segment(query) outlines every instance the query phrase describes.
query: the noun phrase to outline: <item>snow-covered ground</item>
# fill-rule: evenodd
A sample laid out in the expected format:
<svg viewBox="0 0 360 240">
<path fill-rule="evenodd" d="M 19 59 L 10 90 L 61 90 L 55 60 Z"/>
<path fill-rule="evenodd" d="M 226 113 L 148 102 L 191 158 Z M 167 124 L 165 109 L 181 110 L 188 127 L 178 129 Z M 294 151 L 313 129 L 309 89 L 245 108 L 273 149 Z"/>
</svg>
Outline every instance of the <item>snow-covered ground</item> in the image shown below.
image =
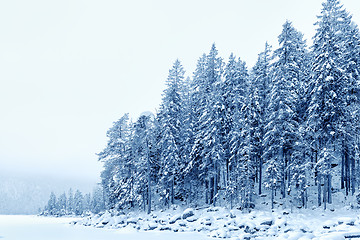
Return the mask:
<svg viewBox="0 0 360 240">
<path fill-rule="evenodd" d="M 69 224 L 69 222 L 74 221 L 74 218 L 56 218 L 32 216 L 10 215 L 0 215 L 0 239 L 9 240 L 88 240 L 140 240 L 144 239 L 149 240 L 169 240 L 167 239 L 176 240 L 204 240 L 209 239 L 205 235 L 198 233 L 185 233 L 163 232 L 140 232 L 133 230 L 127 230 L 123 229 L 119 230 L 109 229 L 102 229 Z"/>
<path fill-rule="evenodd" d="M 318 240 L 338 240 L 348 237 L 352 239 L 360 239 L 360 211 L 356 209 L 343 209 L 331 211 L 324 211 L 320 209 L 304 209 L 265 211 L 254 210 L 249 213 L 236 210 L 228 210 L 224 208 L 208 208 L 199 210 L 189 209 L 184 210 L 180 209 L 157 212 L 147 215 L 143 213 L 111 216 L 111 214 L 97 215 L 82 219 L 11 215 L 0 215 L 0 239 L 9 240 L 83 240 L 139 240 L 143 239 L 150 240 L 207 240 L 217 238 L 229 238 L 233 240 L 248 239 L 284 239 L 303 240 L 307 239 Z"/>
<path fill-rule="evenodd" d="M 318 240 L 334 240 L 350 238 L 360 239 L 360 213 L 358 209 L 344 208 L 335 210 L 309 209 L 302 209 L 266 211 L 254 210 L 250 212 L 235 210 L 230 210 L 223 208 L 212 208 L 201 209 L 176 209 L 154 212 L 149 215 L 142 213 L 115 214 L 107 213 L 100 215 L 96 215 L 77 221 L 76 225 L 84 225 L 90 228 L 113 229 L 121 229 L 124 231 L 136 231 L 150 233 L 170 233 L 175 232 L 180 234 L 184 232 L 193 233 L 201 233 L 205 236 L 217 238 L 229 238 L 233 240 L 246 239 L 284 239 L 303 240 L 307 239 Z"/>
</svg>

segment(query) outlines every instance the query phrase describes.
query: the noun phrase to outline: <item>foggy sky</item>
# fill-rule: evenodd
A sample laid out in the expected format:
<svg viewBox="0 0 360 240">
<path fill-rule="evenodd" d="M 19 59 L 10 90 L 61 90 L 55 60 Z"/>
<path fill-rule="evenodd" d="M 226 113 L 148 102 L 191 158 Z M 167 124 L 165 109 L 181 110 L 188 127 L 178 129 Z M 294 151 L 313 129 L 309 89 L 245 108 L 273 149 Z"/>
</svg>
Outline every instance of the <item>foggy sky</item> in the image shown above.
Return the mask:
<svg viewBox="0 0 360 240">
<path fill-rule="evenodd" d="M 320 14 L 322 0 L 256 0 L 252 1 L 236 0 L 212 1 L 208 0 L 118 1 L 66 0 L 51 1 L 45 0 L 14 0 L 0 2 L 0 112 L 0 173 L 52 176 L 53 178 L 84 179 L 92 183 L 98 181 L 101 166 L 95 154 L 103 149 L 106 143 L 106 130 L 127 111 L 134 119 L 143 111 L 154 111 L 159 106 L 169 68 L 178 57 L 183 64 L 187 75 L 192 75 L 198 58 L 210 50 L 211 44 L 215 42 L 221 56 L 226 60 L 232 51 L 251 67 L 267 41 L 276 49 L 278 36 L 286 19 L 290 20 L 296 28 L 304 34 L 309 43 L 315 32 L 316 15 Z M 360 24 L 360 1 L 343 0 L 346 9 L 351 12 L 356 23 Z"/>
</svg>

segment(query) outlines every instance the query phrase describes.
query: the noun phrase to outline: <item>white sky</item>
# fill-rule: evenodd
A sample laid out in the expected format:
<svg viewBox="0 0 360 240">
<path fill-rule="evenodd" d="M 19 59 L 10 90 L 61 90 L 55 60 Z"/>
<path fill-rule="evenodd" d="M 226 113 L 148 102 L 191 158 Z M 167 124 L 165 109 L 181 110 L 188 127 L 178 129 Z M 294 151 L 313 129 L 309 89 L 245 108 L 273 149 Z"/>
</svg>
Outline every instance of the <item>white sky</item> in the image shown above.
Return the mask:
<svg viewBox="0 0 360 240">
<path fill-rule="evenodd" d="M 220 53 L 226 60 L 232 51 L 251 66 L 255 63 L 258 53 L 262 51 L 266 40 L 276 48 L 277 38 L 286 19 L 291 20 L 296 28 L 304 33 L 309 41 L 314 33 L 313 24 L 321 9 L 321 0 L 224 0 L 138 1 L 48 0 L 8 0 L 0 3 L 0 171 L 16 174 L 20 172 L 37 175 L 50 175 L 61 178 L 82 178 L 92 182 L 97 181 L 101 167 L 95 154 L 106 145 L 106 132 L 113 122 L 127 112 L 136 118 L 141 112 L 158 108 L 168 71 L 177 57 L 181 60 L 188 74 L 192 75 L 198 58 L 204 53 L 208 53 L 212 43 L 215 42 Z M 356 23 L 360 23 L 360 0 L 341 0 L 347 10 L 351 12 Z"/>
</svg>

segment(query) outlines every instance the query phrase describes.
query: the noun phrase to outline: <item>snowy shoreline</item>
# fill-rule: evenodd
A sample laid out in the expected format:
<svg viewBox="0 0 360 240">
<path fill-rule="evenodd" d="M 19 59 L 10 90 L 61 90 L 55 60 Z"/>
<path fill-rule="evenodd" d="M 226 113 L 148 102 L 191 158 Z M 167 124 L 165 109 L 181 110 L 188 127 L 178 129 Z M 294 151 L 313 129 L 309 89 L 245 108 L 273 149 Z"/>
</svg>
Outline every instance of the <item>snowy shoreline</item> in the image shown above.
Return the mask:
<svg viewBox="0 0 360 240">
<path fill-rule="evenodd" d="M 74 224 L 109 229 L 121 229 L 124 231 L 157 231 L 186 232 L 199 232 L 214 238 L 249 239 L 340 239 L 360 237 L 360 213 L 358 209 L 345 208 L 334 211 L 326 211 L 319 209 L 296 209 L 292 211 L 284 210 L 265 211 L 263 210 L 252 210 L 250 213 L 238 210 L 230 210 L 220 207 L 211 207 L 204 209 L 193 209 L 189 208 L 184 210 L 176 209 L 161 211 L 155 211 L 149 215 L 142 213 L 114 213 L 106 212 L 103 214 L 93 215 L 71 223 Z"/>
</svg>

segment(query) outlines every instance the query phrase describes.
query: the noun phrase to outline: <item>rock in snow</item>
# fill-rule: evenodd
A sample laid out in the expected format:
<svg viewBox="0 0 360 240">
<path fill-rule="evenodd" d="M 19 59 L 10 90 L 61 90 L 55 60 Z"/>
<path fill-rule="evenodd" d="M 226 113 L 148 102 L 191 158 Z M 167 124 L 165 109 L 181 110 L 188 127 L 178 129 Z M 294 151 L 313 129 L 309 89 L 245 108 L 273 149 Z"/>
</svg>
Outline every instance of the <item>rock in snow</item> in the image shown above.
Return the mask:
<svg viewBox="0 0 360 240">
<path fill-rule="evenodd" d="M 183 219 L 185 219 L 194 215 L 194 210 L 191 208 L 186 209 L 183 213 L 182 218 Z"/>
<path fill-rule="evenodd" d="M 169 223 L 172 224 L 173 224 L 177 221 L 181 219 L 181 215 L 179 214 L 175 215 L 174 216 L 170 218 Z"/>
</svg>

